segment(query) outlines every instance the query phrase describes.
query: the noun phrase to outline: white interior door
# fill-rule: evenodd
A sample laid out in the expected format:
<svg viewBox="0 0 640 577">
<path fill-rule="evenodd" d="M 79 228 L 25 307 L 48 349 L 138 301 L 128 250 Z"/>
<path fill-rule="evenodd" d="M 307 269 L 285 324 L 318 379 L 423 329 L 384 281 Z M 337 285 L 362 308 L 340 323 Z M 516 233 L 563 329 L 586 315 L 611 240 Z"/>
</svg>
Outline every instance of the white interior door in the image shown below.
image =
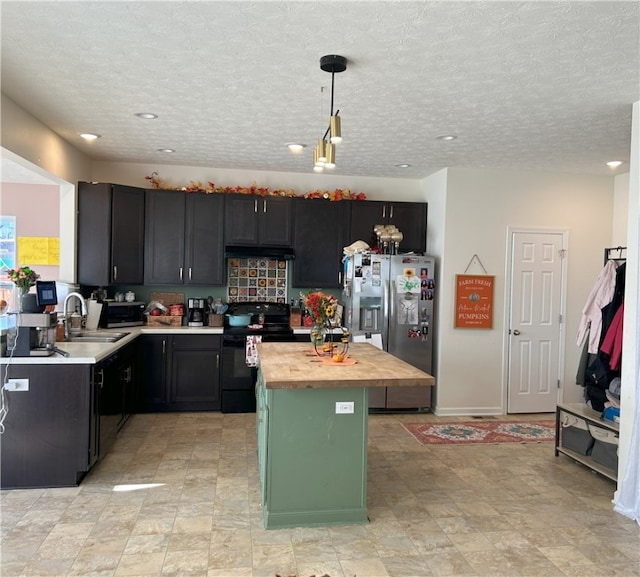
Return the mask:
<svg viewBox="0 0 640 577">
<path fill-rule="evenodd" d="M 565 233 L 560 232 L 511 232 L 511 263 L 508 356 L 507 413 L 554 412 L 558 401 L 561 371 L 562 297 L 564 293 L 563 278 Z"/>
</svg>

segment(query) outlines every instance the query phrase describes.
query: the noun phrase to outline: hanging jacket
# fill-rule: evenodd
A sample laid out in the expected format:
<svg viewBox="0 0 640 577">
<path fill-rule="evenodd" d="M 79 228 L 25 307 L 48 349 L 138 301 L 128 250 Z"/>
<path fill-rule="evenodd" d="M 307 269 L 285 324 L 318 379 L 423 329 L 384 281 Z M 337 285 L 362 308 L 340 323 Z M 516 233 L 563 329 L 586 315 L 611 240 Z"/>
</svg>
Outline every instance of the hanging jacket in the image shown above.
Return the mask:
<svg viewBox="0 0 640 577">
<path fill-rule="evenodd" d="M 620 370 L 621 362 L 623 335 L 623 326 L 624 304 L 619 306 L 614 316 L 610 326 L 603 340 L 601 347 L 601 351 L 609 355 L 610 357 L 609 365 L 612 370 Z"/>
<path fill-rule="evenodd" d="M 589 338 L 588 353 L 597 354 L 601 336 L 602 318 L 602 308 L 611 302 L 614 293 L 616 278 L 616 262 L 609 260 L 599 274 L 582 310 L 582 314 L 579 325 L 577 339 L 577 345 L 582 346 L 588 332 Z"/>
</svg>

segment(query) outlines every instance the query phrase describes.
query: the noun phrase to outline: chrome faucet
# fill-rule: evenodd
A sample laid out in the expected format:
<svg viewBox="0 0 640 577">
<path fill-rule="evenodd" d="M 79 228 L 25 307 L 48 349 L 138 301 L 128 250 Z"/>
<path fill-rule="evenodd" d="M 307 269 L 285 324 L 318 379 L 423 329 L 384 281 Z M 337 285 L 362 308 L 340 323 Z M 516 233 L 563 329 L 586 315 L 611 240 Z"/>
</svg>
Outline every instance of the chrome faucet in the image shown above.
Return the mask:
<svg viewBox="0 0 640 577">
<path fill-rule="evenodd" d="M 69 336 L 69 323 L 70 325 L 67 309 L 67 305 L 68 301 L 72 298 L 76 298 L 80 301 L 81 307 L 81 313 L 85 318 L 88 313 L 87 305 L 85 300 L 81 294 L 77 292 L 70 292 L 65 298 L 63 304 L 63 315 L 65 318 L 65 340 L 67 340 Z"/>
</svg>

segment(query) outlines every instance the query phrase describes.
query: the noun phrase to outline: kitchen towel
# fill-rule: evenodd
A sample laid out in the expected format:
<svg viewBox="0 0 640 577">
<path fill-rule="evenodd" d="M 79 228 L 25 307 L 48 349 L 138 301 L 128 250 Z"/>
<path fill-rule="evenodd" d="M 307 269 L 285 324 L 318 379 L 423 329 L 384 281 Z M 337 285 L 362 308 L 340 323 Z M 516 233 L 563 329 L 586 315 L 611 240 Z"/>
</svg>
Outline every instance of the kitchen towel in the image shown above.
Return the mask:
<svg viewBox="0 0 640 577">
<path fill-rule="evenodd" d="M 260 335 L 250 335 L 246 337 L 246 355 L 245 362 L 248 367 L 258 367 L 258 355 L 256 345 L 261 342 L 262 338 Z"/>
</svg>

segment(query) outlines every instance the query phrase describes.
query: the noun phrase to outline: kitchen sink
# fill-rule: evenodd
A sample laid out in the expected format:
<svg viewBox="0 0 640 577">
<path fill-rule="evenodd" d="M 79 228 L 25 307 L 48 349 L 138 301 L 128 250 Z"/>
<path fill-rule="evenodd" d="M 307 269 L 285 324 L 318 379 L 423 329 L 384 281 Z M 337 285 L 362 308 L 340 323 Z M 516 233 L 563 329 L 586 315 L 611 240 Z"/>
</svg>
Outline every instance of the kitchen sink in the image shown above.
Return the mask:
<svg viewBox="0 0 640 577">
<path fill-rule="evenodd" d="M 95 331 L 82 331 L 77 333 L 71 333 L 68 338 L 68 342 L 82 342 L 105 343 L 112 343 L 117 341 L 129 334 L 128 332 Z"/>
</svg>

